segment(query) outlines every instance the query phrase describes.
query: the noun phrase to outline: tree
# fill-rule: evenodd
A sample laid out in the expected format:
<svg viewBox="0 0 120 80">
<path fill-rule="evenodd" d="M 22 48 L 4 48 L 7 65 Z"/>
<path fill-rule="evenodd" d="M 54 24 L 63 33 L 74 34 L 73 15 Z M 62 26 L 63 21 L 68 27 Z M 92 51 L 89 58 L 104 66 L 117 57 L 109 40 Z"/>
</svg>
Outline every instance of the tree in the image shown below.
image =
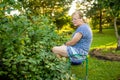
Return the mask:
<svg viewBox="0 0 120 80">
<path fill-rule="evenodd" d="M 31 11 L 31 13 L 35 15 L 40 15 L 38 14 L 42 15 L 43 13 L 43 15 L 56 16 L 59 14 L 57 13 L 62 14 L 65 10 L 65 8 L 66 10 L 69 6 L 71 2 L 71 0 L 19 0 L 17 1 L 22 3 L 22 7 L 23 7 L 25 11 Z"/>
<path fill-rule="evenodd" d="M 106 0 L 105 2 L 106 6 L 108 9 L 107 13 L 108 11 L 113 18 L 114 19 L 114 23 L 115 33 L 117 40 L 117 46 L 116 50 L 120 50 L 120 35 L 118 33 L 118 28 L 116 23 L 118 18 L 119 16 L 120 18 L 120 6 L 119 8 L 120 5 L 119 0 Z"/>
<path fill-rule="evenodd" d="M 114 23 L 113 23 L 114 24 L 114 28 L 115 28 L 115 34 L 118 42 L 117 42 L 117 47 L 116 50 L 120 50 L 120 35 L 118 34 L 118 27 L 116 23 L 117 22 L 118 17 L 120 17 L 119 13 L 120 14 L 120 8 L 119 5 L 120 5 L 119 0 L 104 0 L 104 1 L 101 1 L 101 0 L 96 0 L 97 1 L 97 4 L 94 4 L 93 10 L 91 9 L 90 12 L 87 13 L 91 13 L 92 10 L 92 15 L 94 13 L 94 11 L 96 11 L 97 8 L 96 9 L 94 9 L 94 7 L 96 7 L 96 5 L 98 5 L 99 4 L 100 8 L 98 8 L 100 10 L 100 16 L 101 16 L 100 18 L 100 24 L 101 24 L 102 15 L 101 13 L 103 8 L 105 10 L 106 14 L 109 14 L 110 16 L 108 16 L 113 18 Z M 93 10 L 95 10 L 93 11 Z M 102 5 L 102 6 L 101 6 Z M 112 20 L 111 20 L 112 21 Z"/>
<path fill-rule="evenodd" d="M 102 33 L 103 25 L 102 27 L 103 21 L 103 19 L 104 15 L 103 17 L 104 11 L 104 2 L 101 0 L 93 0 L 95 1 L 91 0 L 89 1 L 92 2 L 91 6 L 92 6 L 87 12 L 87 16 L 91 18 L 92 18 L 93 24 L 95 24 L 95 27 L 98 23 L 99 25 L 99 32 Z M 98 21 L 99 18 L 99 23 Z"/>
<path fill-rule="evenodd" d="M 20 2 L 22 6 L 20 7 L 23 7 L 24 13 L 25 11 L 28 15 L 29 19 L 31 19 L 31 21 L 33 21 L 31 17 L 33 15 L 42 15 L 49 16 L 51 19 L 52 20 L 55 22 L 58 28 L 65 24 L 63 21 L 65 20 L 63 17 L 64 15 L 65 17 L 68 11 L 68 7 L 69 8 L 72 1 L 73 0 L 18 0 L 18 2 Z M 63 22 L 61 23 L 59 25 L 59 22 Z"/>
<path fill-rule="evenodd" d="M 10 1 L 6 0 L 0 0 L 0 17 L 2 17 L 6 15 L 6 13 L 9 14 L 11 14 L 9 13 L 13 10 L 17 10 L 21 11 L 22 10 L 21 5 L 20 3 L 15 0 L 8 0 Z"/>
</svg>

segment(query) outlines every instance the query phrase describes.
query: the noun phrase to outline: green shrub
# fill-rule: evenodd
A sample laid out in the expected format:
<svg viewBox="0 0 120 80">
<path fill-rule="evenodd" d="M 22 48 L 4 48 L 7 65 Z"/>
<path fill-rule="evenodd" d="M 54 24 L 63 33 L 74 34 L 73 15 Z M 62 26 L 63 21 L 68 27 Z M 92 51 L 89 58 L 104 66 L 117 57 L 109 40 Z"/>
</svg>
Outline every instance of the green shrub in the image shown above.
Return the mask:
<svg viewBox="0 0 120 80">
<path fill-rule="evenodd" d="M 52 46 L 59 44 L 59 39 L 60 39 L 55 31 L 55 27 L 53 23 L 46 17 L 42 16 L 38 17 L 32 17 L 33 22 L 30 21 L 26 16 L 22 15 L 23 16 L 16 16 L 12 18 L 7 18 L 5 17 L 1 20 L 0 25 L 0 61 L 2 62 L 2 66 L 0 69 L 0 75 L 7 75 L 10 79 L 15 80 L 70 80 L 70 74 L 68 74 L 68 71 L 66 63 L 67 62 L 61 61 L 54 56 L 51 51 L 50 52 Z"/>
</svg>

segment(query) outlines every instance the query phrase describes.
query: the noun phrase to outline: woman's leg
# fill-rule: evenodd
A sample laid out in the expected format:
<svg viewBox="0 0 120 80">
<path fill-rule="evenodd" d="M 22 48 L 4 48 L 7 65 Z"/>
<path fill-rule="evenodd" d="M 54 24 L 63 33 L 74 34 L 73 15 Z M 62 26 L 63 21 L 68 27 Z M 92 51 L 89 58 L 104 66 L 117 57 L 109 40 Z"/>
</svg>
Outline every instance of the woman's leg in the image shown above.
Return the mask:
<svg viewBox="0 0 120 80">
<path fill-rule="evenodd" d="M 68 57 L 67 48 L 67 46 L 63 45 L 61 46 L 56 46 L 52 48 L 52 52 L 58 57 L 60 58 L 61 57 Z"/>
</svg>

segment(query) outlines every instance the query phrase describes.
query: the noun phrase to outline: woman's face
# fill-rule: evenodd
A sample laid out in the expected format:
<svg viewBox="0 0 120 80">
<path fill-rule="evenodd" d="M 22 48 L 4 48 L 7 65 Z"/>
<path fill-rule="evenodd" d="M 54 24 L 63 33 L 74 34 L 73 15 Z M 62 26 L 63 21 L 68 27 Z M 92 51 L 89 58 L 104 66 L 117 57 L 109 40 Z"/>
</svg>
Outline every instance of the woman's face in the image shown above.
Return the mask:
<svg viewBox="0 0 120 80">
<path fill-rule="evenodd" d="M 78 14 L 74 14 L 72 17 L 72 21 L 74 26 L 80 26 L 81 24 L 81 20 L 82 20 L 79 16 Z"/>
</svg>

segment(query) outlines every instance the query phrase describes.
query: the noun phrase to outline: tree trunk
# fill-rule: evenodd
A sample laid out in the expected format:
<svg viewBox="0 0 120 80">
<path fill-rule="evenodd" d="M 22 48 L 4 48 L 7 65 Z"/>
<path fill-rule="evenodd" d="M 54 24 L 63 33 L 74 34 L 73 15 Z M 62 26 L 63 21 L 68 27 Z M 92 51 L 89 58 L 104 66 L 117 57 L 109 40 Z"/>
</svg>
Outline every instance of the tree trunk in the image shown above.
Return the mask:
<svg viewBox="0 0 120 80">
<path fill-rule="evenodd" d="M 120 50 L 120 35 L 118 38 L 118 42 L 116 50 Z"/>
<path fill-rule="evenodd" d="M 99 28 L 99 32 L 102 33 L 102 9 L 100 9 L 100 19 Z"/>
<path fill-rule="evenodd" d="M 99 20 L 100 18 L 99 25 L 99 33 L 102 33 L 102 7 L 103 9 L 102 4 L 102 0 L 100 0 L 99 5 L 99 14 L 100 12 L 99 17 L 100 15 Z"/>
<path fill-rule="evenodd" d="M 114 23 L 115 33 L 117 40 L 117 46 L 116 50 L 120 50 L 120 37 L 118 33 L 118 30 L 116 25 L 117 17 L 114 18 Z"/>
</svg>

